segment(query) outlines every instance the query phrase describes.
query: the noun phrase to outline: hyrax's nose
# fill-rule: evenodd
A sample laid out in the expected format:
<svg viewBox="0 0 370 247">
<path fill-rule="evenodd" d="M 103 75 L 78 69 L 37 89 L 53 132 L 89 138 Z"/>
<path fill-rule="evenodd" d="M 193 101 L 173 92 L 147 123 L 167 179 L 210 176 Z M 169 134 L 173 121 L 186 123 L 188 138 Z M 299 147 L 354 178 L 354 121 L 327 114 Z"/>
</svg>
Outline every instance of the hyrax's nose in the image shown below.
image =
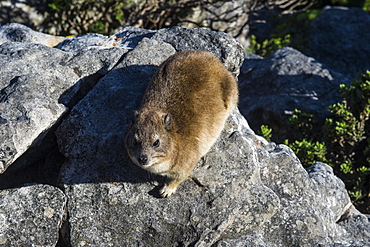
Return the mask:
<svg viewBox="0 0 370 247">
<path fill-rule="evenodd" d="M 147 155 L 141 155 L 139 158 L 139 162 L 141 165 L 145 165 L 147 163 L 148 159 Z"/>
</svg>

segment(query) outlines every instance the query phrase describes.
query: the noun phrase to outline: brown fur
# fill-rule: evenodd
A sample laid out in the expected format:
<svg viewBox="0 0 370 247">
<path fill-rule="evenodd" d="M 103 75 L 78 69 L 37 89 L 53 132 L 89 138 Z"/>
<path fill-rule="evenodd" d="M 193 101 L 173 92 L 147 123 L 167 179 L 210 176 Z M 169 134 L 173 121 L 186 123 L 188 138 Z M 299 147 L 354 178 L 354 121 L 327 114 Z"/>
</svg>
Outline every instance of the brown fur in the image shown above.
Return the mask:
<svg viewBox="0 0 370 247">
<path fill-rule="evenodd" d="M 213 54 L 203 51 L 183 51 L 175 54 L 161 64 L 148 85 L 142 101 L 141 107 L 128 131 L 125 141 L 126 148 L 131 159 L 139 166 L 151 172 L 169 177 L 171 181 L 160 190 L 161 197 L 167 197 L 174 193 L 178 185 L 188 177 L 201 157 L 208 152 L 219 136 L 228 117 L 236 107 L 238 99 L 237 83 L 233 76 Z"/>
</svg>

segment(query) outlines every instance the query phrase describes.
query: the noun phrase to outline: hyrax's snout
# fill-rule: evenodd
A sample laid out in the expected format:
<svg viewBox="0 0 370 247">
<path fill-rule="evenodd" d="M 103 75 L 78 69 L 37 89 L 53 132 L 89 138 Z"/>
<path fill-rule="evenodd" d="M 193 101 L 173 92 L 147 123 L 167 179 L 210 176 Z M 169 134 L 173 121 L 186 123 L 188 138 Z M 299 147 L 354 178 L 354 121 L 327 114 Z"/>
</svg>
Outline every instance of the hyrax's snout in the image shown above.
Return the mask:
<svg viewBox="0 0 370 247">
<path fill-rule="evenodd" d="M 141 154 L 138 159 L 139 164 L 143 166 L 147 164 L 148 160 L 148 156 L 144 154 Z"/>
</svg>

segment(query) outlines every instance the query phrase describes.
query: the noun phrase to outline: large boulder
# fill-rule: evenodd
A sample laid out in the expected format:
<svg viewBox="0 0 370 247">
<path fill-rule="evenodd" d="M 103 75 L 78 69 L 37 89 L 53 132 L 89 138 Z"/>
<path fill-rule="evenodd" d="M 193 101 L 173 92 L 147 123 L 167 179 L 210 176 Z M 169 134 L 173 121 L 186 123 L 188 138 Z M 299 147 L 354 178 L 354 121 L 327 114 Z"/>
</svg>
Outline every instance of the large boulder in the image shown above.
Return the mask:
<svg viewBox="0 0 370 247">
<path fill-rule="evenodd" d="M 331 69 L 341 73 L 350 78 L 358 77 L 359 73 L 370 69 L 370 15 L 366 11 L 356 8 L 332 7 L 326 7 L 318 17 L 314 21 L 310 36 L 310 40 L 308 48 L 308 55 L 313 57 L 321 63 Z"/>
<path fill-rule="evenodd" d="M 274 130 L 273 136 L 275 141 L 282 142 L 288 138 L 297 138 L 294 132 L 288 124 L 289 117 L 293 114 L 294 110 L 297 109 L 313 114 L 322 121 L 330 115 L 328 106 L 340 101 L 339 84 L 349 84 L 350 82 L 345 76 L 327 68 L 315 60 L 290 47 L 285 47 L 276 51 L 264 59 L 247 53 L 241 71 L 239 78 L 240 88 L 240 101 L 239 105 L 241 113 L 248 119 L 252 129 L 258 130 L 261 125 L 266 124 Z"/>
<path fill-rule="evenodd" d="M 48 156 L 43 160 L 53 162 L 57 159 L 62 163 L 58 184 L 63 192 L 51 186 L 41 185 L 28 185 L 1 190 L 0 195 L 4 198 L 0 210 L 0 223 L 10 229 L 10 223 L 23 222 L 21 226 L 11 233 L 0 230 L 0 241 L 9 247 L 13 236 L 26 236 L 15 245 L 52 246 L 56 244 L 55 231 L 60 230 L 59 246 L 299 246 L 348 246 L 348 242 L 361 247 L 369 243 L 369 221 L 353 207 L 343 184 L 326 164 L 318 163 L 306 171 L 292 151 L 287 146 L 270 143 L 255 134 L 237 108 L 230 116 L 220 137 L 208 154 L 200 160 L 191 177 L 181 184 L 176 194 L 169 198 L 159 198 L 157 188 L 165 179 L 149 174 L 133 164 L 125 151 L 123 141 L 134 109 L 138 107 L 147 83 L 160 63 L 177 51 L 189 49 L 199 49 L 213 52 L 234 75 L 238 74 L 243 58 L 243 50 L 237 42 L 226 34 L 199 29 L 174 28 L 152 31 L 128 27 L 109 37 L 93 34 L 67 39 L 53 48 L 27 42 L 7 42 L 0 46 L 2 58 L 11 62 L 2 64 L 1 70 L 7 83 L 1 86 L 3 125 L 11 123 L 14 129 L 4 126 L 5 140 L 11 140 L 7 130 L 25 137 L 24 153 L 34 148 L 34 154 Z M 16 216 L 3 208 L 12 208 L 18 197 L 28 201 L 41 201 L 33 207 L 47 218 L 32 214 L 21 214 Z M 33 143 L 46 140 L 46 132 L 55 133 L 60 153 L 55 150 L 40 152 L 40 146 Z M 43 232 L 51 232 L 46 242 L 21 229 L 35 229 L 34 222 L 39 222 L 42 230 L 45 223 L 51 227 Z M 44 101 L 61 111 L 51 122 L 48 118 L 55 111 L 38 109 L 45 106 Z M 314 66 L 301 71 L 330 78 L 331 74 L 318 70 Z M 46 119 L 49 126 L 33 139 L 35 135 L 26 136 L 46 123 L 31 119 Z M 25 165 L 34 161 L 37 156 L 27 159 L 23 153 L 13 164 L 8 158 L 11 167 L 21 160 Z M 17 204 L 17 212 L 30 212 L 29 205 L 24 202 Z M 32 73 L 43 67 L 45 73 Z M 23 65 L 17 70 L 16 63 Z M 52 84 L 47 82 L 55 77 Z M 241 96 L 244 89 L 241 84 Z M 12 174 L 7 174 L 9 181 Z"/>
<path fill-rule="evenodd" d="M 31 43 L 34 39 L 28 38 L 19 42 L 6 42 L 0 46 L 0 66 L 1 70 L 0 79 L 0 173 L 3 173 L 11 164 L 14 169 L 33 162 L 43 156 L 52 147 L 40 145 L 47 134 L 59 121 L 69 108 L 81 99 L 97 82 L 100 78 L 118 62 L 125 50 L 117 48 L 66 52 L 40 44 Z M 9 25 L 0 28 L 0 33 L 9 31 Z M 43 146 L 46 150 L 41 152 L 39 146 Z M 23 158 L 19 159 L 23 154 Z"/>
<path fill-rule="evenodd" d="M 145 36 L 125 57 L 118 65 L 103 78 L 85 98 L 76 105 L 57 131 L 60 150 L 66 158 L 61 175 L 61 181 L 68 198 L 69 234 L 64 236 L 74 246 L 91 246 L 102 245 L 123 246 L 127 245 L 148 246 L 236 246 L 312 246 L 351 241 L 367 241 L 365 232 L 359 239 L 337 223 L 354 215 L 350 210 L 352 206 L 342 181 L 334 176 L 330 167 L 324 164 L 318 164 L 307 173 L 292 151 L 284 145 L 274 145 L 255 135 L 237 109 L 230 117 L 221 136 L 210 152 L 199 162 L 191 178 L 181 184 L 176 194 L 166 199 L 158 198 L 158 187 L 164 180 L 160 177 L 151 175 L 135 166 L 130 160 L 124 148 L 123 141 L 133 110 L 138 107 L 146 85 L 158 65 L 169 56 L 185 48 L 171 45 L 174 41 L 155 39 L 156 35 Z M 230 59 L 238 50 L 223 53 L 223 61 L 237 61 L 228 69 L 240 67 L 239 61 Z M 186 37 L 189 30 L 177 29 L 179 36 Z M 174 29 L 158 30 L 162 37 L 167 32 L 172 33 Z M 231 47 L 226 40 L 220 48 Z M 361 225 L 365 227 L 369 223 L 363 218 Z M 203 44 L 201 39 L 189 42 Z M 192 47 L 185 42 L 185 47 Z"/>
</svg>

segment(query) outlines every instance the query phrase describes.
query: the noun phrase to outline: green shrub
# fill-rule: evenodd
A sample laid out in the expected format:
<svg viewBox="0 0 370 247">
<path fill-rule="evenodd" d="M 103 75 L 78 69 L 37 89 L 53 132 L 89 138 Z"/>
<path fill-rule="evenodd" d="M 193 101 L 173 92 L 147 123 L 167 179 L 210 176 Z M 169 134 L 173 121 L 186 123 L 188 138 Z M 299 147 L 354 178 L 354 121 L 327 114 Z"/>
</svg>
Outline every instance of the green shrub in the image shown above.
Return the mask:
<svg viewBox="0 0 370 247">
<path fill-rule="evenodd" d="M 272 129 L 270 128 L 266 125 L 261 125 L 258 134 L 259 135 L 266 139 L 267 141 L 271 141 L 272 133 Z"/>
<path fill-rule="evenodd" d="M 367 73 L 362 75 L 359 80 L 352 81 L 352 85 L 348 87 L 344 85 L 339 85 L 344 102 L 335 104 L 329 107 L 330 111 L 336 115 L 336 119 L 327 119 L 323 129 L 323 131 L 326 142 L 332 153 L 329 154 L 332 158 L 336 157 L 336 161 L 337 164 L 344 163 L 362 163 L 367 162 L 364 154 L 370 149 L 365 147 L 370 145 L 366 140 L 370 132 L 370 126 L 368 122 L 370 115 L 370 71 L 367 71 Z M 336 156 L 340 153 L 340 158 Z"/>
<path fill-rule="evenodd" d="M 360 210 L 370 213 L 370 190 L 369 186 L 370 182 L 370 125 L 369 121 L 370 113 L 370 70 L 361 76 L 359 80 L 353 80 L 351 86 L 340 85 L 340 90 L 343 98 L 342 102 L 330 106 L 329 109 L 333 114 L 333 118 L 328 118 L 323 126 L 317 122 L 315 116 L 298 110 L 296 110 L 290 119 L 290 123 L 302 137 L 298 140 L 286 140 L 285 144 L 289 146 L 297 155 L 305 167 L 312 165 L 316 161 L 321 161 L 327 163 L 333 167 L 335 174 L 341 178 L 345 183 L 354 204 L 358 206 Z"/>
<path fill-rule="evenodd" d="M 265 40 L 261 43 L 258 43 L 255 35 L 251 35 L 250 40 L 250 45 L 248 49 L 247 47 L 247 51 L 249 51 L 255 54 L 259 55 L 263 57 L 266 57 L 271 53 L 278 49 L 286 46 L 290 44 L 290 34 L 288 34 L 283 37 L 276 37 L 269 40 Z"/>
<path fill-rule="evenodd" d="M 316 162 L 318 161 L 328 163 L 326 156 L 327 152 L 326 151 L 326 147 L 325 143 L 321 142 L 303 139 L 299 141 L 297 140 L 291 143 L 287 140 L 283 143 L 290 147 L 300 159 L 301 163 L 306 167 L 308 167 L 312 165 Z"/>
<path fill-rule="evenodd" d="M 267 57 L 271 53 L 280 48 L 287 46 L 289 46 L 301 51 L 304 52 L 306 48 L 309 41 L 309 36 L 308 36 L 312 21 L 314 19 L 321 13 L 321 9 L 310 9 L 301 12 L 299 11 L 293 14 L 276 14 L 271 18 L 271 22 L 274 27 L 272 34 L 270 39 L 267 39 L 261 42 L 258 42 L 258 38 L 254 35 L 250 35 L 250 46 L 247 50 L 263 57 Z"/>
<path fill-rule="evenodd" d="M 312 22 L 321 12 L 321 9 L 308 9 L 308 10 L 294 14 L 289 15 L 277 16 L 273 21 L 276 27 L 274 31 L 276 37 L 278 35 L 283 36 L 289 34 L 290 36 L 290 41 L 289 46 L 294 48 L 302 52 L 305 52 L 309 42 L 311 41 L 309 35 Z"/>
</svg>

